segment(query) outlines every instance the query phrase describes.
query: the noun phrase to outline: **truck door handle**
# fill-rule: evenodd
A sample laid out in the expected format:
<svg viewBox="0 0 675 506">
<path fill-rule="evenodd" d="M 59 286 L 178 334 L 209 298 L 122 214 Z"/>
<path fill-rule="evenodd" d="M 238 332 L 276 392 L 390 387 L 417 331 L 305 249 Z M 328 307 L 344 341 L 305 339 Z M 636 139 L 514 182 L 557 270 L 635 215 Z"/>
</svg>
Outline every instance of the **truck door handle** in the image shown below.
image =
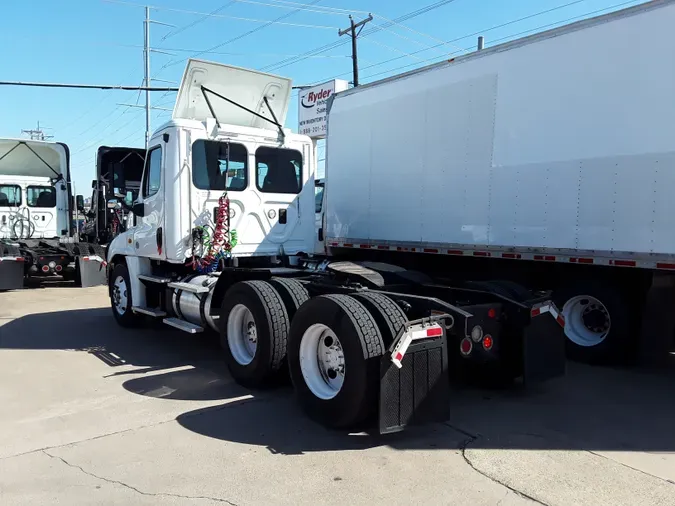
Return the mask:
<svg viewBox="0 0 675 506">
<path fill-rule="evenodd" d="M 279 223 L 282 224 L 286 224 L 287 222 L 287 210 L 285 209 L 280 209 L 279 212 Z"/>
</svg>

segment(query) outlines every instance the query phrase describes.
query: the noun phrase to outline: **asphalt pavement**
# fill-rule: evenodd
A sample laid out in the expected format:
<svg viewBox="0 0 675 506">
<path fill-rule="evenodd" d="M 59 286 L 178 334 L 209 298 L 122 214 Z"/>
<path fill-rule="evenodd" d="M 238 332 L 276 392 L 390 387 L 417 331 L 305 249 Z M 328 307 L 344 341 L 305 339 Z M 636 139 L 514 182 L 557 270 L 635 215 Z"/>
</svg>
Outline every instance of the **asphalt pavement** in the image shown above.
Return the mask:
<svg viewBox="0 0 675 506">
<path fill-rule="evenodd" d="M 567 377 L 528 390 L 518 386 L 497 390 L 463 389 L 453 392 L 449 422 L 423 426 L 390 437 L 329 431 L 306 419 L 296 405 L 289 384 L 257 392 L 240 387 L 228 376 L 216 340 L 206 335 L 192 336 L 155 324 L 139 330 L 120 329 L 112 319 L 105 287 L 85 289 L 56 286 L 0 293 L 0 505 L 5 506 L 30 504 L 99 505 L 191 504 L 270 505 L 334 504 L 525 505 L 675 505 L 675 375 L 668 371 L 618 370 L 569 364 Z"/>
</svg>

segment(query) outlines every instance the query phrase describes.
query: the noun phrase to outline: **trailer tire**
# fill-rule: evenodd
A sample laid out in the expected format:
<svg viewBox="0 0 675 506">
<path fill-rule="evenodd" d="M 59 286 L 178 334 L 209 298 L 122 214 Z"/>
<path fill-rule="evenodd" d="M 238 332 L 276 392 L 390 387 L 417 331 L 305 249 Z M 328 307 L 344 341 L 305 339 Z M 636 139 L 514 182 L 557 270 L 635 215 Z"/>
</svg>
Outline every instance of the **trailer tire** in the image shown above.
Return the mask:
<svg viewBox="0 0 675 506">
<path fill-rule="evenodd" d="M 384 345 L 386 349 L 391 345 L 405 324 L 408 320 L 403 310 L 390 298 L 383 294 L 364 291 L 354 294 L 353 297 L 358 298 L 369 311 L 375 320 L 381 332 Z"/>
<path fill-rule="evenodd" d="M 291 325 L 288 350 L 289 371 L 299 403 L 309 416 L 323 425 L 332 428 L 346 428 L 355 426 L 369 417 L 376 407 L 379 388 L 379 360 L 385 349 L 380 330 L 373 316 L 359 300 L 343 294 L 332 294 L 311 298 L 300 307 Z M 325 370 L 327 354 L 320 353 L 326 349 L 338 348 L 331 366 L 338 368 Z"/>
<path fill-rule="evenodd" d="M 109 294 L 111 301 L 111 308 L 115 319 L 120 326 L 130 328 L 138 327 L 142 322 L 142 318 L 132 311 L 133 303 L 129 272 L 126 264 L 123 262 L 115 265 L 109 280 Z"/>
<path fill-rule="evenodd" d="M 600 365 L 625 364 L 630 358 L 633 342 L 632 337 L 633 323 L 630 317 L 633 313 L 625 291 L 609 283 L 605 283 L 594 280 L 586 280 L 578 279 L 560 287 L 554 294 L 554 299 L 565 317 L 566 351 L 569 359 L 579 362 Z M 584 322 L 579 320 L 579 312 L 585 312 L 584 306 L 589 307 L 607 319 L 606 323 L 597 328 L 609 325 L 604 337 L 590 336 L 586 339 L 580 326 Z M 596 301 L 600 303 L 599 309 L 595 309 Z"/>
<path fill-rule="evenodd" d="M 235 380 L 244 386 L 253 387 L 261 386 L 268 382 L 281 367 L 286 354 L 286 346 L 290 324 L 287 311 L 280 295 L 271 284 L 265 281 L 255 280 L 235 283 L 226 292 L 221 306 L 220 317 L 220 329 L 221 343 L 229 370 Z"/>
<path fill-rule="evenodd" d="M 277 291 L 283 300 L 289 319 L 291 322 L 299 307 L 310 298 L 307 290 L 301 282 L 293 279 L 274 277 L 269 282 Z"/>
</svg>

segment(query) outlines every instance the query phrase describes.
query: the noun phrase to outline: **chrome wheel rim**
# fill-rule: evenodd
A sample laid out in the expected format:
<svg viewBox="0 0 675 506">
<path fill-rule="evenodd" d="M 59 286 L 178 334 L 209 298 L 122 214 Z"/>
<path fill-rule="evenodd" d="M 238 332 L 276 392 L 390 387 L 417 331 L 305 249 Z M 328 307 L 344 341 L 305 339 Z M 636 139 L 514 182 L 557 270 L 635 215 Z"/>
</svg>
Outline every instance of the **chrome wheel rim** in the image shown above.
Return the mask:
<svg viewBox="0 0 675 506">
<path fill-rule="evenodd" d="M 254 318 L 250 310 L 244 304 L 238 304 L 232 308 L 229 314 L 227 324 L 227 340 L 229 348 L 235 361 L 239 364 L 243 366 L 249 365 L 254 359 L 257 349 L 257 330 Z"/>
<path fill-rule="evenodd" d="M 342 345 L 333 331 L 324 324 L 314 324 L 305 331 L 301 340 L 299 354 L 301 371 L 306 385 L 315 396 L 323 400 L 329 400 L 335 397 L 341 390 L 344 383 L 346 365 Z"/>
<path fill-rule="evenodd" d="M 127 310 L 128 296 L 126 283 L 124 277 L 120 275 L 114 280 L 113 287 L 111 297 L 113 305 L 116 311 L 120 315 L 124 315 Z"/>
<path fill-rule="evenodd" d="M 568 339 L 579 346 L 588 347 L 597 346 L 605 340 L 611 329 L 611 320 L 609 312 L 603 303 L 598 299 L 594 297 L 585 295 L 579 295 L 568 300 L 563 307 L 563 315 L 565 319 L 565 333 Z"/>
</svg>

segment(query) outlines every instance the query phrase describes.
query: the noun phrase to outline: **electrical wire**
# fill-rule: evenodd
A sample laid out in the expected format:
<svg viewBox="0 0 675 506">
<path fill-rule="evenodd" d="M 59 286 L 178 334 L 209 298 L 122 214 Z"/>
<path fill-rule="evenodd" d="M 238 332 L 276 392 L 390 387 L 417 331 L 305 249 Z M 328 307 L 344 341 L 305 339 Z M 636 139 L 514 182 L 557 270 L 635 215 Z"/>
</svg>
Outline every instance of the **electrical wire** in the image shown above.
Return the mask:
<svg viewBox="0 0 675 506">
<path fill-rule="evenodd" d="M 612 10 L 629 5 L 643 2 L 643 0 L 630 0 L 625 2 L 620 3 L 601 9 L 591 11 L 581 15 L 572 17 L 562 20 L 538 26 L 534 28 L 516 33 L 496 39 L 488 41 L 488 43 L 495 43 L 509 40 L 523 35 L 541 31 L 545 29 L 578 20 L 585 19 L 596 14 Z M 367 79 L 402 70 L 415 66 L 415 64 L 409 64 L 362 77 Z M 440 62 L 438 58 L 430 58 L 421 63 Z M 462 50 L 467 51 L 474 49 L 474 46 Z M 461 51 L 457 51 L 448 55 L 449 57 Z"/>
<path fill-rule="evenodd" d="M 217 8 L 207 15 L 205 15 L 201 18 L 181 27 L 178 28 L 170 32 L 162 37 L 161 41 L 163 41 L 195 26 L 211 18 L 213 15 L 218 14 L 224 10 L 237 3 L 237 0 L 233 0 Z"/>
<path fill-rule="evenodd" d="M 396 23 L 401 23 L 408 20 L 427 13 L 433 10 L 446 5 L 456 0 L 442 0 L 402 15 L 396 18 L 390 22 L 365 30 L 359 37 L 365 37 L 381 31 L 386 27 L 392 26 Z M 305 59 L 309 56 L 319 54 L 344 45 L 349 43 L 349 40 L 340 40 L 312 49 L 304 53 L 300 57 L 294 58 L 289 58 L 263 67 L 259 70 L 266 71 L 275 71 L 288 66 L 296 64 Z"/>
</svg>

